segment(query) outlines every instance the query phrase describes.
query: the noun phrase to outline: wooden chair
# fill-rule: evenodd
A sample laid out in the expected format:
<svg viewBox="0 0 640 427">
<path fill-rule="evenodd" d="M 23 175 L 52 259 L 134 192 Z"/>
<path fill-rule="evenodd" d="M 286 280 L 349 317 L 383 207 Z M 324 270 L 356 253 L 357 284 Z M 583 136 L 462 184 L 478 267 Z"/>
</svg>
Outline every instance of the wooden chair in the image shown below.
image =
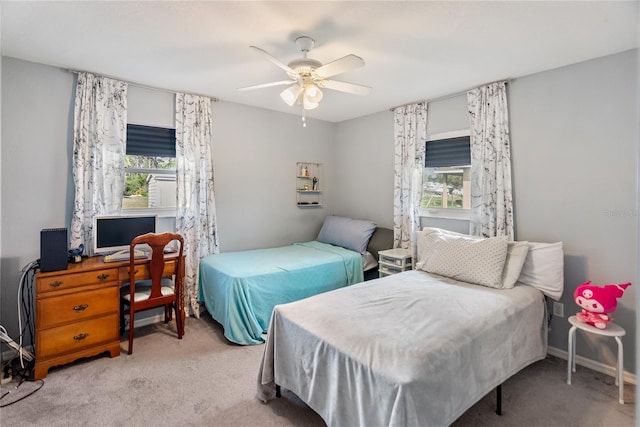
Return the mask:
<svg viewBox="0 0 640 427">
<path fill-rule="evenodd" d="M 158 307 L 164 307 L 165 323 L 169 322 L 172 317 L 172 309 L 175 310 L 178 339 L 182 339 L 184 331 L 183 280 L 184 276 L 183 251 L 184 240 L 180 234 L 166 232 L 161 234 L 150 233 L 136 237 L 132 241 L 130 247 L 129 282 L 124 284 L 121 290 L 121 333 L 124 329 L 124 316 L 129 315 L 129 335 L 128 354 L 132 354 L 134 323 L 135 313 L 141 311 Z M 142 244 L 148 244 L 152 251 L 149 267 L 151 280 L 135 280 L 139 269 L 146 268 L 143 264 L 137 263 L 134 254 L 136 246 Z M 169 265 L 165 266 L 165 246 L 174 241 L 178 242 L 177 257 L 175 267 L 168 270 Z"/>
</svg>

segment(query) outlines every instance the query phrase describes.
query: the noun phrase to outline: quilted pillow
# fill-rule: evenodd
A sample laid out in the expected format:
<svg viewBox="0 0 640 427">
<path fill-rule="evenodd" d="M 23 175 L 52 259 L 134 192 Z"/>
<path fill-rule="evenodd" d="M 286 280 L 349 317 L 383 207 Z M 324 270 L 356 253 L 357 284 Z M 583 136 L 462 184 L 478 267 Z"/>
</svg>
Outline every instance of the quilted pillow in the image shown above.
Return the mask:
<svg viewBox="0 0 640 427">
<path fill-rule="evenodd" d="M 344 217 L 334 216 L 327 216 L 316 240 L 321 242 L 343 247 L 360 253 L 365 256 L 368 243 L 376 227 L 376 223 L 365 220 L 358 220 Z"/>
<path fill-rule="evenodd" d="M 462 281 L 495 288 L 502 288 L 502 275 L 507 254 L 508 238 L 505 236 L 485 238 L 461 235 L 449 235 L 442 233 L 431 232 L 424 237 L 424 242 L 426 253 L 421 267 L 425 271 Z"/>
<path fill-rule="evenodd" d="M 518 282 L 538 288 L 544 294 L 558 301 L 562 295 L 564 286 L 563 242 L 547 243 L 529 242 L 529 249 Z"/>
</svg>

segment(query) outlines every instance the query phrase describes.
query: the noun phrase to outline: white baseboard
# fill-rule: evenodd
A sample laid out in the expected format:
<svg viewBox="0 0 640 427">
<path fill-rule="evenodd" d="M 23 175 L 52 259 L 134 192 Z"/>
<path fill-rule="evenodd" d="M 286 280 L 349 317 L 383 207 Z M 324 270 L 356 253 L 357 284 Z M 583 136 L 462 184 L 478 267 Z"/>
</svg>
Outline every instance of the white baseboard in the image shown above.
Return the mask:
<svg viewBox="0 0 640 427">
<path fill-rule="evenodd" d="M 160 312 L 151 316 L 140 319 L 136 319 L 134 328 L 137 328 L 153 324 L 158 323 L 164 322 L 164 312 Z M 128 317 L 125 317 L 125 330 L 129 330 L 128 323 Z"/>
<path fill-rule="evenodd" d="M 160 323 L 164 322 L 164 313 L 162 312 L 163 313 L 159 313 L 152 316 L 141 319 L 135 321 L 135 328 L 138 328 L 144 326 L 150 325 L 156 323 Z"/>
<path fill-rule="evenodd" d="M 589 369 L 614 377 L 616 372 L 616 367 L 612 366 L 586 358 L 582 356 L 576 355 L 576 364 L 580 365 Z M 547 354 L 566 360 L 568 360 L 568 352 L 551 346 L 548 346 Z M 623 381 L 636 385 L 636 375 L 625 371 L 623 373 Z"/>
</svg>

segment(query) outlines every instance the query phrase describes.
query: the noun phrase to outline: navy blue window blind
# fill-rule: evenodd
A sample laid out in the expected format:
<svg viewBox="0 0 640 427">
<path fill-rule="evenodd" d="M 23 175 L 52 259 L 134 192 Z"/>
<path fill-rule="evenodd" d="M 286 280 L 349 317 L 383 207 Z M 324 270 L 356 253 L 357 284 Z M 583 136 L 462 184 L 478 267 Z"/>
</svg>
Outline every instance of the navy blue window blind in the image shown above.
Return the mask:
<svg viewBox="0 0 640 427">
<path fill-rule="evenodd" d="M 138 155 L 158 157 L 176 157 L 176 148 L 175 129 L 139 125 L 131 124 L 127 124 L 126 155 Z"/>
<path fill-rule="evenodd" d="M 426 141 L 425 167 L 430 168 L 456 166 L 464 166 L 471 165 L 470 146 L 470 136 L 461 136 L 452 138 L 430 141 Z"/>
</svg>

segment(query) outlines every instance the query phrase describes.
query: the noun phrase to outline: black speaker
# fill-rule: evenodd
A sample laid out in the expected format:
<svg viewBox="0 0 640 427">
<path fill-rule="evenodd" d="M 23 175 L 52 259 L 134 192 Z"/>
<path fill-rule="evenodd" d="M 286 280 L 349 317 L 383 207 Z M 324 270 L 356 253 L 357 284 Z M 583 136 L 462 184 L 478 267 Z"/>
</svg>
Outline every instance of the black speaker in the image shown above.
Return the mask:
<svg viewBox="0 0 640 427">
<path fill-rule="evenodd" d="M 68 263 L 68 255 L 67 228 L 57 228 L 53 229 L 45 229 L 41 230 L 40 249 L 40 272 L 46 272 L 67 269 Z"/>
</svg>

